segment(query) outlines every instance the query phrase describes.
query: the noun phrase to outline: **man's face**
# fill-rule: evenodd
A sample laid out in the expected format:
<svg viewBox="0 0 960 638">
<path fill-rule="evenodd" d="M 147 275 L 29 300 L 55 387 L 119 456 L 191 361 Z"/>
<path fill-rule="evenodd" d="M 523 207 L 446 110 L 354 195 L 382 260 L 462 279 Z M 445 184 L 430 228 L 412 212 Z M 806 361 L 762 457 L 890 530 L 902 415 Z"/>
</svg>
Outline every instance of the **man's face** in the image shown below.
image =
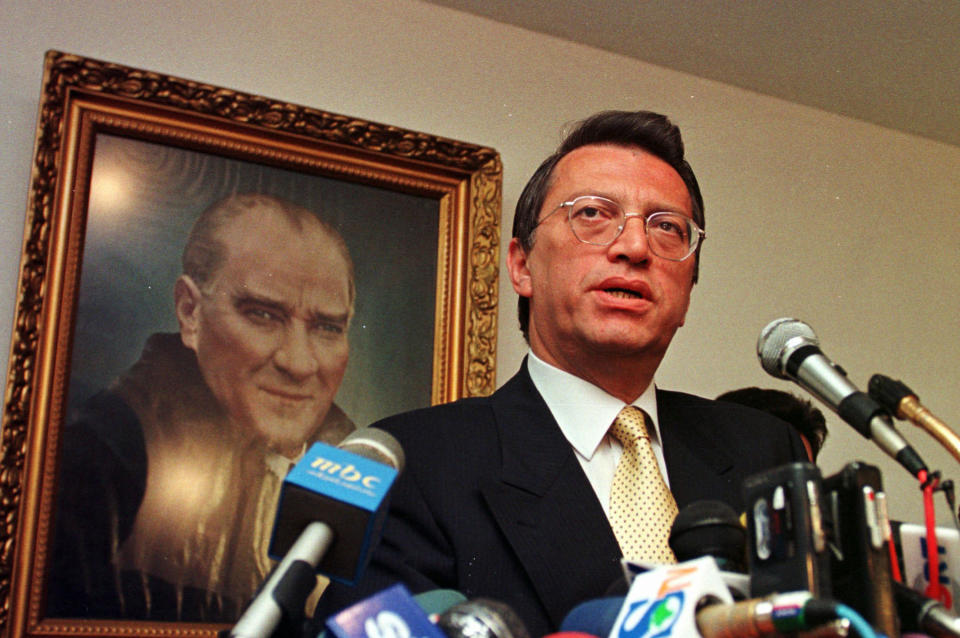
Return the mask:
<svg viewBox="0 0 960 638">
<path fill-rule="evenodd" d="M 572 232 L 563 209 L 537 227 L 532 248 L 525 254 L 515 238 L 511 244 L 508 262 L 514 287 L 520 295 L 530 298 L 529 340 L 533 352 L 548 362 L 574 374 L 612 356 L 653 355 L 659 363 L 676 330 L 683 324 L 690 298 L 695 257 L 679 262 L 665 260 L 649 252 L 642 218 L 629 218 L 621 235 L 609 247 L 581 243 Z M 688 189 L 677 172 L 664 161 L 638 148 L 592 144 L 572 151 L 558 162 L 540 216 L 541 220 L 559 205 L 582 195 L 601 195 L 617 202 L 629 213 L 648 214 L 659 211 L 675 211 L 692 218 L 692 204 Z"/>
<path fill-rule="evenodd" d="M 195 351 L 203 378 L 234 423 L 265 442 L 273 450 L 293 456 L 326 416 L 343 377 L 348 359 L 348 328 L 351 315 L 347 265 L 333 241 L 314 220 L 307 220 L 301 233 L 276 213 L 256 210 L 227 222 L 217 235 L 226 248 L 226 261 L 201 293 L 189 276 L 181 276 L 176 294 L 183 344 Z"/>
</svg>

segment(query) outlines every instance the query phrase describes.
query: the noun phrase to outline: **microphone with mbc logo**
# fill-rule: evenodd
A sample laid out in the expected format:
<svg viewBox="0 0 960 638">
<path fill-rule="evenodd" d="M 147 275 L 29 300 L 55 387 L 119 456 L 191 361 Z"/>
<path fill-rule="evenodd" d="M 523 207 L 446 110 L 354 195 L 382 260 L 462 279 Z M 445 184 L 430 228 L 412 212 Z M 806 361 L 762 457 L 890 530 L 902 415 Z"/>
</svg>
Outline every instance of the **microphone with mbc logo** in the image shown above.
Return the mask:
<svg viewBox="0 0 960 638">
<path fill-rule="evenodd" d="M 404 454 L 398 442 L 385 431 L 368 427 L 351 433 L 336 447 L 316 442 L 290 471 L 282 485 L 269 551 L 270 557 L 281 561 L 228 635 L 238 638 L 261 638 L 271 635 L 279 625 L 294 622 L 301 616 L 304 602 L 315 584 L 315 573 L 319 572 L 336 581 L 352 585 L 358 580 L 369 559 L 371 549 L 379 537 L 387 509 L 386 502 L 391 489 L 404 464 Z"/>
<path fill-rule="evenodd" d="M 398 442 L 388 433 L 380 429 L 367 427 L 354 431 L 335 448 L 321 443 L 315 443 L 289 473 L 282 486 L 269 552 L 272 558 L 280 559 L 292 548 L 297 540 L 312 523 L 319 522 L 330 528 L 332 535 L 330 546 L 317 567 L 318 571 L 336 581 L 352 585 L 358 580 L 369 556 L 370 545 L 377 539 L 385 517 L 387 496 L 404 463 L 403 451 Z"/>
</svg>

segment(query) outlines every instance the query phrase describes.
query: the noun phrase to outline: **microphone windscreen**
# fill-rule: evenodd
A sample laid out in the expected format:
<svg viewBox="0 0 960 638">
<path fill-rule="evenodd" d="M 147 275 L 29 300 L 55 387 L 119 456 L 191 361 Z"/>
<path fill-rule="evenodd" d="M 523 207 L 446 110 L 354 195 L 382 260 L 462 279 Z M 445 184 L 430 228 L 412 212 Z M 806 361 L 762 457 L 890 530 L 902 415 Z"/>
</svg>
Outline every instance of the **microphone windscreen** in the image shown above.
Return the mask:
<svg viewBox="0 0 960 638">
<path fill-rule="evenodd" d="M 502 602 L 485 598 L 477 598 L 455 605 L 442 614 L 437 621 L 437 626 L 441 628 L 448 638 L 530 638 L 528 631 L 517 613 L 508 605 Z"/>
<path fill-rule="evenodd" d="M 672 526 L 669 539 L 669 544 L 679 562 L 706 556 L 713 556 L 721 570 L 746 573 L 746 531 L 735 511 L 724 502 L 713 500 L 699 500 L 688 504 L 680 510 Z"/>
<path fill-rule="evenodd" d="M 343 439 L 337 446 L 338 448 L 391 467 L 399 472 L 403 470 L 405 462 L 405 456 L 402 448 L 397 440 L 391 435 L 382 429 L 371 427 L 364 427 L 356 430 Z"/>
<path fill-rule="evenodd" d="M 818 346 L 819 342 L 812 328 L 802 321 L 792 318 L 780 318 L 771 322 L 762 330 L 757 343 L 757 353 L 764 370 L 773 376 L 780 378 L 788 378 L 782 367 L 782 360 L 788 341 L 799 337 L 803 338 L 808 345 Z"/>
</svg>

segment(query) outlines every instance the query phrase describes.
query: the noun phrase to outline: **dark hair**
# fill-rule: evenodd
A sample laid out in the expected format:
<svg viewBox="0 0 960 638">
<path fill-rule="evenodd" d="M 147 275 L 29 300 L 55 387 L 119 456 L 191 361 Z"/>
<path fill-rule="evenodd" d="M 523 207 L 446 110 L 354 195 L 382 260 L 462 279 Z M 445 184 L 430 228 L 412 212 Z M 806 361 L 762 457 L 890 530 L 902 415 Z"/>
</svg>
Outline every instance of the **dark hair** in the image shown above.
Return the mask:
<svg viewBox="0 0 960 638">
<path fill-rule="evenodd" d="M 763 389 L 756 387 L 749 387 L 727 392 L 718 396 L 717 400 L 740 404 L 758 409 L 773 415 L 791 424 L 809 442 L 814 461 L 821 450 L 828 433 L 824 414 L 810 402 L 787 392 L 771 389 Z"/>
<path fill-rule="evenodd" d="M 254 210 L 268 211 L 284 219 L 298 232 L 303 232 L 305 223 L 318 223 L 325 235 L 331 239 L 347 265 L 348 273 L 349 303 L 353 306 L 355 296 L 354 267 L 347 247 L 340 233 L 313 211 L 283 199 L 257 193 L 231 195 L 214 203 L 204 210 L 195 222 L 188 237 L 182 256 L 182 272 L 189 276 L 202 288 L 210 282 L 227 257 L 225 247 L 219 236 L 219 231 L 232 220 Z"/>
<path fill-rule="evenodd" d="M 603 111 L 579 122 L 565 138 L 557 150 L 542 163 L 529 180 L 521 194 L 516 207 L 512 236 L 518 239 L 525 253 L 533 247 L 534 232 L 551 183 L 555 167 L 562 158 L 574 150 L 583 146 L 601 144 L 640 148 L 664 161 L 677 171 L 687 187 L 691 198 L 693 218 L 700 228 L 705 230 L 704 205 L 696 177 L 684 157 L 684 147 L 679 128 L 664 115 L 647 111 Z M 528 339 L 529 313 L 529 298 L 521 296 L 518 305 L 520 327 L 524 337 Z M 694 284 L 698 278 L 700 245 L 695 253 Z"/>
</svg>

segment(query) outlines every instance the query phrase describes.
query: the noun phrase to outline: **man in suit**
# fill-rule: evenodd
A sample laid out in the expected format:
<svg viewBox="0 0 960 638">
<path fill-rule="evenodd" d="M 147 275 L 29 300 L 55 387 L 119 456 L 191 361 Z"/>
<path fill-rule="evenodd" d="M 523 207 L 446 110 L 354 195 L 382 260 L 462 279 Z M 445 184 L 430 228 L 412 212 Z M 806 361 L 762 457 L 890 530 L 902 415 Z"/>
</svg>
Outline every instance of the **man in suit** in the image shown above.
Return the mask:
<svg viewBox="0 0 960 638">
<path fill-rule="evenodd" d="M 400 580 L 415 592 L 452 587 L 471 597 L 499 598 L 516 610 L 534 637 L 555 631 L 567 612 L 579 602 L 602 595 L 622 577 L 619 564 L 628 543 L 613 532 L 615 478 L 624 447 L 609 430 L 626 405 L 641 409 L 652 446 L 656 480 L 667 483 L 678 508 L 696 499 L 720 499 L 742 511 L 741 483 L 750 474 L 803 458 L 803 446 L 784 422 L 750 409 L 655 388 L 654 375 L 677 329 L 683 325 L 697 271 L 704 222 L 702 198 L 692 170 L 684 159 L 679 130 L 664 116 L 647 112 L 602 112 L 582 122 L 532 176 L 518 202 L 506 263 L 512 284 L 520 296 L 520 324 L 531 350 L 519 372 L 489 398 L 473 398 L 392 417 L 374 425 L 394 433 L 406 451 L 407 465 L 396 487 L 381 542 L 358 589 L 331 587 L 321 600 L 320 617 Z M 670 520 L 653 534 L 664 544 Z M 627 505 L 641 511 L 649 505 L 645 500 Z"/>
</svg>

